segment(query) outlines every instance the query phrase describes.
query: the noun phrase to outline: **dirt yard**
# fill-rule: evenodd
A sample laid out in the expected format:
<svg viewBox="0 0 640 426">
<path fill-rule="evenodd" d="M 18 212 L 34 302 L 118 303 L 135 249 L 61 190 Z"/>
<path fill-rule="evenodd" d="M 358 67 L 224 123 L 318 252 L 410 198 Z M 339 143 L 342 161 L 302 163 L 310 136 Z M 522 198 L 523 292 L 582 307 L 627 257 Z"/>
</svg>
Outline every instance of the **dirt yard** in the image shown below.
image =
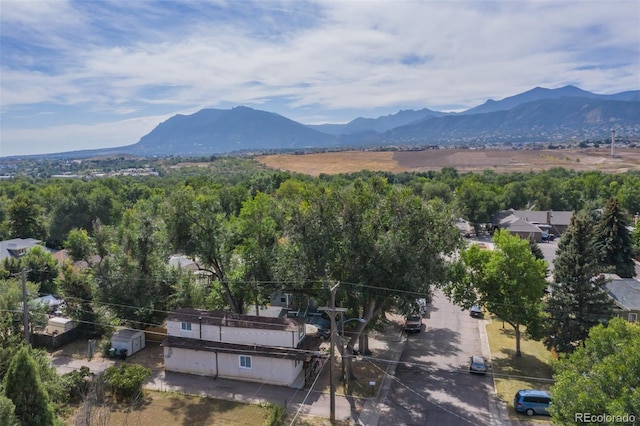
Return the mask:
<svg viewBox="0 0 640 426">
<path fill-rule="evenodd" d="M 322 174 L 335 174 L 355 172 L 362 170 L 397 172 L 411 171 L 415 172 L 438 171 L 446 167 L 455 168 L 459 173 L 489 170 L 497 172 L 536 172 L 558 167 L 579 171 L 596 170 L 605 173 L 621 173 L 634 170 L 640 170 L 640 149 L 626 148 L 617 149 L 612 158 L 609 148 L 594 149 L 521 150 L 477 150 L 463 149 L 386 152 L 345 151 L 302 155 L 270 155 L 257 157 L 256 160 L 271 168 L 292 171 L 315 176 Z"/>
</svg>

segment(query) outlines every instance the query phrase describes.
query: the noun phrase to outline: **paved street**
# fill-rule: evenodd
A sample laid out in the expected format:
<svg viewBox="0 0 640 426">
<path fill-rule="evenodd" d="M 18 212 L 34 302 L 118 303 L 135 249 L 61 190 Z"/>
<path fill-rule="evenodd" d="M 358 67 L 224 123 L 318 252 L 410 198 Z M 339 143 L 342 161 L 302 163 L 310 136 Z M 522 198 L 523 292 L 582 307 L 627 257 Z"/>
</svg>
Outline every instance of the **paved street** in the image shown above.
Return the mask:
<svg viewBox="0 0 640 426">
<path fill-rule="evenodd" d="M 468 372 L 468 362 L 471 354 L 489 356 L 487 344 L 481 341 L 480 327 L 483 320 L 476 319 L 449 302 L 443 294 L 437 293 L 429 309 L 425 330 L 418 334 L 409 336 L 401 361 L 396 371 L 396 379 L 392 385 L 386 401 L 381 408 L 380 424 L 409 425 L 457 425 L 470 424 L 479 425 L 502 424 L 500 411 L 495 401 L 493 384 L 489 375 L 485 376 L 473 375 Z"/>
</svg>

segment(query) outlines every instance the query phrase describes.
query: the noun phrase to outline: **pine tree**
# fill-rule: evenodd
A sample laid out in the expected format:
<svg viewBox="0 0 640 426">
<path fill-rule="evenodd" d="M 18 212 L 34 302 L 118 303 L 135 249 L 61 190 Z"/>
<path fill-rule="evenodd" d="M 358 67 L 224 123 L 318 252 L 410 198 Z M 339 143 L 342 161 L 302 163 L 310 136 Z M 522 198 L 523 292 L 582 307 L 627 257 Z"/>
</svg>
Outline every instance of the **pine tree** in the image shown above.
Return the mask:
<svg viewBox="0 0 640 426">
<path fill-rule="evenodd" d="M 532 253 L 536 259 L 545 260 L 544 254 L 538 244 L 533 237 L 534 236 L 530 236 L 528 239 L 530 249 Z"/>
<path fill-rule="evenodd" d="M 600 258 L 604 265 L 610 267 L 612 272 L 623 278 L 630 278 L 635 276 L 635 265 L 633 261 L 633 254 L 631 234 L 628 228 L 630 224 L 630 220 L 623 210 L 617 198 L 611 198 L 607 203 L 601 216 L 597 224 L 595 232 L 595 245 L 599 253 Z"/>
<path fill-rule="evenodd" d="M 27 347 L 23 347 L 15 356 L 11 362 L 9 369 L 5 377 L 5 396 L 14 402 L 15 408 L 15 414 L 22 425 L 39 426 L 49 426 L 54 424 L 55 418 L 54 413 L 49 402 L 49 397 L 40 379 L 38 372 L 38 368 Z"/>
<path fill-rule="evenodd" d="M 547 301 L 546 309 L 550 317 L 545 342 L 548 348 L 553 348 L 559 353 L 569 354 L 576 348 L 576 344 L 584 340 L 593 326 L 612 317 L 612 302 L 604 288 L 605 280 L 601 274 L 602 267 L 597 257 L 597 251 L 593 243 L 594 231 L 593 221 L 585 214 L 577 214 L 572 217 L 570 225 L 558 244 L 557 256 L 554 262 L 554 281 L 551 285 L 551 293 Z"/>
<path fill-rule="evenodd" d="M 7 426 L 18 426 L 19 424 L 15 416 L 15 407 L 12 401 L 0 393 L 0 425 Z"/>
</svg>

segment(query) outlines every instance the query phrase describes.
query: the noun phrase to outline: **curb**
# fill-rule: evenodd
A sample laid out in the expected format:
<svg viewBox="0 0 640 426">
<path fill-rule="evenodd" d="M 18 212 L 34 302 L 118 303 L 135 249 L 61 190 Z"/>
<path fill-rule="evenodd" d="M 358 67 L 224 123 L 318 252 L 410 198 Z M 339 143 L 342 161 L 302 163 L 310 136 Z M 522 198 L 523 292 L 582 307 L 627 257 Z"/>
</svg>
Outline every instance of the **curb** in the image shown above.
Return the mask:
<svg viewBox="0 0 640 426">
<path fill-rule="evenodd" d="M 498 397 L 497 389 L 493 375 L 491 374 L 492 385 L 493 389 L 493 395 L 491 395 L 491 400 L 489 404 L 489 410 L 491 418 L 491 425 L 510 425 L 512 424 L 508 416 L 505 405 Z M 485 319 L 478 322 L 482 352 L 484 357 L 489 360 L 491 366 L 493 365 L 492 356 L 486 328 L 487 324 L 491 323 L 491 319 Z"/>
</svg>

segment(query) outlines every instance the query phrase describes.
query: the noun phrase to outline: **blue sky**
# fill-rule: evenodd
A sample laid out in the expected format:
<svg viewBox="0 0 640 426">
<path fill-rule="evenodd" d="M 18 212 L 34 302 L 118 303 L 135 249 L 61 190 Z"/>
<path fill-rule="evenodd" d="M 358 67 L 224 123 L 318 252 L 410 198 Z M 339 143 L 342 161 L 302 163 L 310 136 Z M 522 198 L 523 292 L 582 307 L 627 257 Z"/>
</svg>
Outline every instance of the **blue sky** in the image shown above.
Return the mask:
<svg viewBox="0 0 640 426">
<path fill-rule="evenodd" d="M 2 0 L 0 4 L 0 156 L 43 153 L 131 145 L 173 114 L 189 114 L 204 108 L 226 109 L 239 105 L 275 112 L 305 124 L 344 123 L 358 117 L 378 117 L 405 109 L 462 110 L 538 87 L 556 88 L 571 84 L 592 92 L 606 94 L 640 89 L 640 2 L 636 0 L 494 1 L 422 1 L 384 0 L 280 1 L 262 0 L 206 1 L 132 0 L 128 1 Z"/>
</svg>

